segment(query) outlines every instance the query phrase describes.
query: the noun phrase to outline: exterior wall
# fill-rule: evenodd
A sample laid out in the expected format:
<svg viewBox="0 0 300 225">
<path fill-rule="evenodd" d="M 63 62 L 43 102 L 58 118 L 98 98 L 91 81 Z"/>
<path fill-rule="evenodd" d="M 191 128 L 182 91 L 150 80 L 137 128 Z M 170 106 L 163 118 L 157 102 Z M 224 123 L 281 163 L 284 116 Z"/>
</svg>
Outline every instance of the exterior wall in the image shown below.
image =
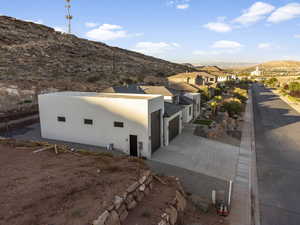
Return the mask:
<svg viewBox="0 0 300 225">
<path fill-rule="evenodd" d="M 146 157 L 149 158 L 151 158 L 151 138 L 151 113 L 156 111 L 161 110 L 161 146 L 165 145 L 164 144 L 164 117 L 163 119 L 164 111 L 164 100 L 162 96 L 161 98 L 150 99 L 148 107 L 149 112 L 148 125 L 148 141 L 149 139 L 148 145 L 148 149 L 149 149 L 148 153 Z M 143 156 L 145 156 L 144 154 Z"/>
<path fill-rule="evenodd" d="M 182 111 L 182 119 L 183 117 L 182 122 L 185 123 L 189 123 L 193 118 L 193 105 L 187 105 Z M 192 108 L 191 110 L 192 112 L 190 116 L 189 112 L 190 108 Z"/>
<path fill-rule="evenodd" d="M 119 98 L 97 97 L 78 96 L 74 97 L 70 96 L 39 95 L 39 105 L 42 137 L 49 139 L 53 139 L 92 145 L 105 147 L 109 144 L 113 143 L 115 148 L 120 150 L 128 154 L 130 153 L 129 139 L 129 135 L 138 135 L 138 141 L 143 143 L 143 149 L 140 149 L 141 155 L 147 157 L 151 156 L 151 144 L 149 144 L 149 134 L 151 134 L 149 127 L 149 119 L 151 115 L 151 110 L 159 108 L 164 111 L 163 101 L 163 97 L 158 97 L 158 101 L 151 101 L 148 99 L 133 99 Z M 125 123 L 123 128 L 114 127 L 114 121 Z M 57 122 L 57 116 L 62 116 L 66 117 L 66 122 Z M 84 119 L 93 119 L 93 125 L 88 125 L 84 124 Z"/>
<path fill-rule="evenodd" d="M 195 119 L 200 115 L 201 111 L 201 94 L 199 93 L 186 93 L 185 96 L 193 100 L 194 101 L 193 110 L 193 119 Z"/>
<path fill-rule="evenodd" d="M 182 121 L 182 111 L 179 112 L 175 114 L 171 117 L 165 117 L 164 120 L 164 145 L 167 146 L 169 145 L 169 122 L 173 119 L 178 116 L 180 116 L 179 129 L 179 135 L 180 133 L 181 135 L 183 126 Z"/>
<path fill-rule="evenodd" d="M 164 96 L 164 99 L 166 102 L 173 103 L 173 99 L 172 96 Z"/>
</svg>

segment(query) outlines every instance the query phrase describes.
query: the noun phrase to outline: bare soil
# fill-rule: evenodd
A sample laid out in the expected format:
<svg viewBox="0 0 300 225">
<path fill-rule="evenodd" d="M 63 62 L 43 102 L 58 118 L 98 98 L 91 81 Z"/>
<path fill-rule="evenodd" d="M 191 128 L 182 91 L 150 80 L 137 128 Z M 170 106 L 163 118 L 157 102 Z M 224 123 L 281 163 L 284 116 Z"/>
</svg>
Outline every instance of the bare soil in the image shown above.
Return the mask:
<svg viewBox="0 0 300 225">
<path fill-rule="evenodd" d="M 32 148 L 23 149 L 1 144 L 0 145 L 0 224 L 21 225 L 46 225 L 50 224 L 55 225 L 88 225 L 99 216 L 102 211 L 111 204 L 114 196 L 121 193 L 139 177 L 139 168 L 145 168 L 139 161 L 124 157 L 114 157 L 106 155 L 77 155 L 69 153 L 60 153 L 57 155 L 51 151 L 46 151 L 34 154 L 32 152 Z"/>
<path fill-rule="evenodd" d="M 218 216 L 214 207 L 210 208 L 209 212 L 205 213 L 198 209 L 193 205 L 191 201 L 188 201 L 187 208 L 184 215 L 184 224 L 182 225 L 228 225 L 230 224 L 227 218 L 225 217 Z"/>
<path fill-rule="evenodd" d="M 168 203 L 172 202 L 175 197 L 178 186 L 174 178 L 166 177 L 161 178 L 166 184 L 159 183 L 156 179 L 153 183 L 153 188 L 148 196 L 145 196 L 144 198 L 138 205 L 134 210 L 130 211 L 129 215 L 125 221 L 124 221 L 123 225 L 156 225 L 161 221 L 161 216 L 165 211 L 168 207 Z"/>
</svg>

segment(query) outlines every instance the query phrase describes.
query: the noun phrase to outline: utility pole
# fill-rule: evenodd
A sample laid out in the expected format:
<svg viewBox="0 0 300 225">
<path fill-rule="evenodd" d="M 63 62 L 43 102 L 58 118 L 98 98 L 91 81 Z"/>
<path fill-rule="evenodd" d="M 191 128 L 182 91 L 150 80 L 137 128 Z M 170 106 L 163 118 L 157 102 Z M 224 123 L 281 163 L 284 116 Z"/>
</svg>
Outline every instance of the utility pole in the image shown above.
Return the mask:
<svg viewBox="0 0 300 225">
<path fill-rule="evenodd" d="M 73 16 L 71 14 L 71 0 L 64 0 L 67 2 L 66 6 L 67 14 L 66 16 L 68 29 L 67 29 L 69 34 L 71 34 L 71 22 L 73 18 Z"/>
</svg>

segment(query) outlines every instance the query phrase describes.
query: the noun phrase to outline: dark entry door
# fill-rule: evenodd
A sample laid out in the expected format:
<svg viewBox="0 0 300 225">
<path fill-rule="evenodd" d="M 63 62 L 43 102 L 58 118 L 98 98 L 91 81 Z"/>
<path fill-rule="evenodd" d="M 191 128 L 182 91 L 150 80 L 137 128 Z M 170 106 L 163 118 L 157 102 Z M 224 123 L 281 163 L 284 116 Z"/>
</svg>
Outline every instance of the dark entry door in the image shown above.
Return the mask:
<svg viewBox="0 0 300 225">
<path fill-rule="evenodd" d="M 136 157 L 138 156 L 138 151 L 137 136 L 135 135 L 130 135 L 130 155 Z"/>
<path fill-rule="evenodd" d="M 151 145 L 152 153 L 153 153 L 160 148 L 161 144 L 161 110 L 159 110 L 157 111 L 152 113 L 151 116 L 151 141 L 152 147 Z"/>
<path fill-rule="evenodd" d="M 169 123 L 169 142 L 175 138 L 179 133 L 179 128 L 180 116 L 175 117 L 173 120 L 172 119 Z"/>
</svg>

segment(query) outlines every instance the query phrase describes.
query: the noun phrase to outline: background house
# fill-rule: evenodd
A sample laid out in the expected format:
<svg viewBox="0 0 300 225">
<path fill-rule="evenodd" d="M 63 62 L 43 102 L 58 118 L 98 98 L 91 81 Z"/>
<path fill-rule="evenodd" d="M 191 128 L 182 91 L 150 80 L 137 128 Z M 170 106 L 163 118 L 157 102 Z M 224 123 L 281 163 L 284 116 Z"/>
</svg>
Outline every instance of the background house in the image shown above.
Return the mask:
<svg viewBox="0 0 300 225">
<path fill-rule="evenodd" d="M 164 127 L 163 123 L 165 111 L 164 110 L 164 102 L 163 97 L 158 95 L 120 94 L 89 93 L 73 92 L 61 92 L 57 93 L 39 95 L 39 106 L 41 126 L 41 133 L 43 138 L 59 140 L 105 147 L 111 144 L 116 148 L 129 155 L 136 156 L 141 156 L 150 158 L 152 154 L 163 145 L 164 137 Z"/>
</svg>

